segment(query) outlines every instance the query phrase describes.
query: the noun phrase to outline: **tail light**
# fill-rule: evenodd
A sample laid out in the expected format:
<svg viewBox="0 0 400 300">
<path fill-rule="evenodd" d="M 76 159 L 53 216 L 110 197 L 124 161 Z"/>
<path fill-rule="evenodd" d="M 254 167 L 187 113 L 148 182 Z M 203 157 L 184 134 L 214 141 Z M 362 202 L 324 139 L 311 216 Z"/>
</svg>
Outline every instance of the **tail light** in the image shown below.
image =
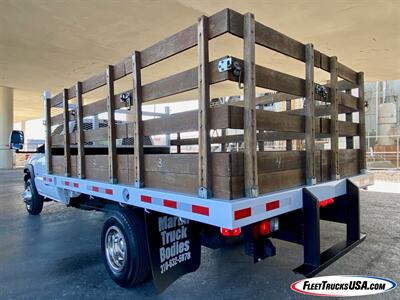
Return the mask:
<svg viewBox="0 0 400 300">
<path fill-rule="evenodd" d="M 30 157 L 30 154 L 25 154 L 25 161 L 28 161 Z"/>
<path fill-rule="evenodd" d="M 262 235 L 267 235 L 271 233 L 272 232 L 279 230 L 279 218 L 274 218 L 270 219 L 262 221 L 256 225 L 255 226 L 256 231 L 258 231 L 258 234 L 255 234 L 255 236 Z"/>
<path fill-rule="evenodd" d="M 221 229 L 221 234 L 224 236 L 228 237 L 239 236 L 241 232 L 241 228 L 239 227 L 240 228 L 235 228 L 231 230 L 232 229 L 222 228 Z"/>
<path fill-rule="evenodd" d="M 262 235 L 268 235 L 271 231 L 271 227 L 270 229 L 271 223 L 270 225 L 270 220 L 265 220 L 260 223 L 259 224 L 259 233 Z"/>
<path fill-rule="evenodd" d="M 319 207 L 324 207 L 326 206 L 334 203 L 334 198 L 330 198 L 319 202 Z"/>
</svg>

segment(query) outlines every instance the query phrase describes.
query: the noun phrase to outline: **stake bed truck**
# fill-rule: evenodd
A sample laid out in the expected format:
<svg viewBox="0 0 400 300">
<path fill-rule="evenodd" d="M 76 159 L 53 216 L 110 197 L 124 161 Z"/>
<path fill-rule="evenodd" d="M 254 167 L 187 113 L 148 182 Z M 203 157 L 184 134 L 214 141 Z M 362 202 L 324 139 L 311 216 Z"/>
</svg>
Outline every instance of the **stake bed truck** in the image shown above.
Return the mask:
<svg viewBox="0 0 400 300">
<path fill-rule="evenodd" d="M 44 92 L 46 136 L 46 144 L 30 157 L 25 168 L 23 199 L 30 214 L 40 214 L 45 201 L 56 201 L 79 209 L 104 211 L 110 214 L 103 227 L 101 245 L 105 266 L 110 276 L 119 285 L 129 287 L 146 280 L 151 273 L 156 286 L 161 291 L 179 277 L 198 268 L 200 263 L 201 245 L 213 248 L 223 247 L 227 240 L 236 239 L 243 243 L 245 253 L 251 256 L 255 263 L 276 254 L 272 238 L 299 244 L 304 247 L 304 263 L 293 271 L 312 277 L 363 241 L 366 235 L 360 232 L 360 208 L 359 189 L 372 184 L 373 178 L 366 172 L 365 141 L 365 110 L 363 73 L 355 71 L 315 49 L 312 44 L 303 44 L 256 21 L 252 13 L 240 14 L 228 8 L 209 17 L 201 16 L 197 23 L 141 51 L 133 51 L 129 57 L 86 80 L 78 82 L 54 96 Z M 148 83 L 142 84 L 142 70 L 192 48 L 197 48 L 195 67 Z M 305 79 L 279 72 L 256 63 L 263 55 L 255 56 L 255 46 L 276 52 L 304 63 Z M 161 98 L 173 99 L 182 93 L 189 99 L 198 99 L 198 109 L 175 113 L 146 113 L 143 106 Z M 347 230 L 343 241 L 320 253 L 320 220 L 345 223 Z M 227 33 L 242 40 L 243 58 L 227 55 L 213 61 L 209 60 L 209 50 Z M 230 84 L 222 98 L 211 99 L 210 86 Z M 316 67 L 329 73 L 329 84 L 318 84 L 313 80 Z M 10 144 L 15 148 L 21 148 L 23 132 L 12 132 Z M 130 89 L 118 93 L 116 87 L 121 78 L 129 79 Z M 93 101 L 86 93 L 104 91 L 103 99 Z M 184 137 L 187 132 L 195 132 L 195 137 Z M 117 114 L 126 114 L 122 121 L 117 119 Z"/>
</svg>

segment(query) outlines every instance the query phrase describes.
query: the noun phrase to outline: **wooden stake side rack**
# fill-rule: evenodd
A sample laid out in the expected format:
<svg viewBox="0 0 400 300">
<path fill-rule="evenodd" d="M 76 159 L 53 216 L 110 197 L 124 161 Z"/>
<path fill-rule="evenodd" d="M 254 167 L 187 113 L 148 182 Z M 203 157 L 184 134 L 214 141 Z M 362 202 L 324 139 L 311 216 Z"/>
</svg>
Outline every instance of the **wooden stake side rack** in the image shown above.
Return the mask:
<svg viewBox="0 0 400 300">
<path fill-rule="evenodd" d="M 201 16 L 197 23 L 141 51 L 136 51 L 117 64 L 108 66 L 104 71 L 82 82 L 78 82 L 51 98 L 46 98 L 46 156 L 49 174 L 55 174 L 144 187 L 148 187 L 193 194 L 206 198 L 236 199 L 244 196 L 251 197 L 278 190 L 351 176 L 361 173 L 366 169 L 365 154 L 365 125 L 363 73 L 357 73 L 339 62 L 336 57 L 330 57 L 314 49 L 312 44 L 305 45 L 255 21 L 253 14 L 248 13 L 243 15 L 230 9 L 226 9 L 209 17 Z M 148 120 L 142 119 L 142 104 L 195 89 L 198 90 L 199 109 Z M 198 47 L 198 67 L 149 83 L 141 84 L 141 70 L 193 47 Z M 231 68 L 221 71 L 217 66 L 225 58 L 209 61 L 209 40 L 228 33 L 243 39 L 243 59 L 230 57 L 239 72 L 239 76 Z M 305 80 L 256 64 L 255 49 L 256 44 L 305 63 Z M 244 86 L 243 100 L 232 105 L 221 105 L 210 108 L 210 85 L 225 81 L 239 82 Z M 130 75 L 133 89 L 125 92 L 130 94 L 134 120 L 129 123 L 119 123 L 115 121 L 114 111 L 128 105 L 120 100 L 122 93 L 114 94 L 114 85 L 117 80 Z M 147 154 L 143 149 L 143 137 L 175 133 L 179 137 L 171 142 L 171 147 L 177 147 L 178 153 L 160 153 Z M 83 131 L 83 118 L 106 112 L 108 119 L 107 126 Z M 83 106 L 81 95 L 105 86 L 107 92 L 103 99 Z M 107 141 L 107 154 L 87 154 L 87 142 Z M 133 138 L 132 154 L 120 154 L 117 150 L 116 139 Z M 314 83 L 314 71 L 316 67 L 330 73 L 330 83 L 323 86 Z M 257 109 L 258 104 L 286 102 L 286 111 L 276 112 Z M 68 127 L 70 120 L 76 120 L 77 128 L 74 132 L 63 134 L 50 132 L 58 123 Z M 269 141 L 286 141 L 286 151 L 264 151 L 264 144 Z M 331 150 L 317 150 L 315 141 L 321 138 L 331 138 Z M 227 143 L 244 143 L 244 150 L 239 152 L 227 152 Z M 273 90 L 278 93 L 256 98 L 256 87 Z M 179 153 L 184 145 L 198 145 L 199 153 Z M 302 109 L 291 109 L 291 99 L 306 98 Z M 294 150 L 293 140 L 305 141 L 305 151 Z M 180 133 L 198 131 L 198 138 L 182 139 Z M 228 135 L 226 129 L 243 129 L 243 134 Z M 211 129 L 223 130 L 222 136 L 210 137 Z M 346 137 L 346 149 L 339 149 L 339 137 Z M 221 152 L 211 152 L 211 144 L 221 144 Z M 75 98 L 77 106 L 75 110 L 68 109 L 70 100 Z M 52 114 L 52 108 L 63 106 L 62 114 Z M 359 123 L 352 121 L 352 112 L 358 112 Z M 349 90 L 358 88 L 358 97 L 352 96 Z M 346 121 L 338 121 L 338 114 L 346 114 Z M 354 148 L 354 138 L 359 137 L 359 149 Z M 62 156 L 54 150 L 63 147 Z M 330 104 L 315 105 L 322 100 Z"/>
</svg>

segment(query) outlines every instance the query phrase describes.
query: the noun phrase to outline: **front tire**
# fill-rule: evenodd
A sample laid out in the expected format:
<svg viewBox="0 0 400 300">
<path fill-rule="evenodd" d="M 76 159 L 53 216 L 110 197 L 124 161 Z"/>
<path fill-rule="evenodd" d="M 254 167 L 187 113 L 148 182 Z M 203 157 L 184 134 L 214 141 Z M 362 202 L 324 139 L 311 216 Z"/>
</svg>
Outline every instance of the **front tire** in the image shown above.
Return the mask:
<svg viewBox="0 0 400 300">
<path fill-rule="evenodd" d="M 26 207 L 27 212 L 32 215 L 37 215 L 41 213 L 43 206 L 44 198 L 40 195 L 39 195 L 33 182 L 31 178 L 29 178 L 25 183 L 25 190 L 23 194 L 23 197 Z"/>
<path fill-rule="evenodd" d="M 113 280 L 119 285 L 123 287 L 131 287 L 141 282 L 145 281 L 150 272 L 150 266 L 146 233 L 145 228 L 145 223 L 143 214 L 138 211 L 127 209 L 114 212 L 106 221 L 103 226 L 101 243 L 102 249 L 103 260 L 108 273 Z"/>
</svg>

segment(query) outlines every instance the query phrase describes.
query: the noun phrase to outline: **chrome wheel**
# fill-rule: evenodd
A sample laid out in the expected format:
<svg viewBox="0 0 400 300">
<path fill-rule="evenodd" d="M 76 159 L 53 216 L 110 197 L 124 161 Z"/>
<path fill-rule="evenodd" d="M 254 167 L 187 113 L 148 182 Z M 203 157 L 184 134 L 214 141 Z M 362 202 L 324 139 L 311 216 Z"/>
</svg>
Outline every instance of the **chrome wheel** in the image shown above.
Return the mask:
<svg viewBox="0 0 400 300">
<path fill-rule="evenodd" d="M 29 184 L 27 184 L 25 190 L 22 195 L 24 201 L 28 210 L 31 210 L 32 208 L 32 192 L 31 185 Z"/>
<path fill-rule="evenodd" d="M 119 228 L 115 226 L 111 226 L 107 231 L 105 237 L 104 244 L 106 252 L 106 256 L 108 264 L 114 273 L 119 273 L 123 270 L 126 263 L 127 257 L 127 252 L 125 236 Z"/>
</svg>

